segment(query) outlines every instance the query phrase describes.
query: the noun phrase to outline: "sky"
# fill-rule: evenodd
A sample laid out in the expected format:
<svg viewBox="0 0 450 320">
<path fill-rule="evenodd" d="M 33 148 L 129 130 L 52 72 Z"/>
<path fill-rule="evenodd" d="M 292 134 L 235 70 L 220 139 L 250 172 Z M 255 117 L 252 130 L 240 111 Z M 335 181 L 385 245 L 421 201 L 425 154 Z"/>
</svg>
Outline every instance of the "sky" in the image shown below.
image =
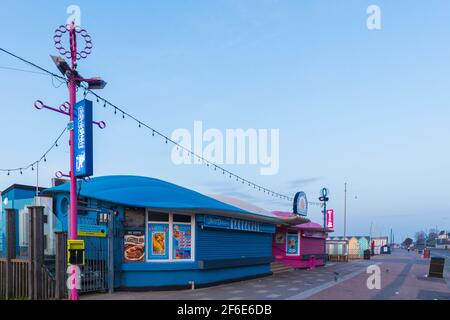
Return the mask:
<svg viewBox="0 0 450 320">
<path fill-rule="evenodd" d="M 328 207 L 335 210 L 335 235 L 343 234 L 344 183 L 347 182 L 347 235 L 369 235 L 372 224 L 372 235 L 388 235 L 391 227 L 397 240 L 414 235 L 415 231 L 433 228 L 450 229 L 450 207 L 448 190 L 450 146 L 450 89 L 450 3 L 445 0 L 417 1 L 406 0 L 390 1 L 373 0 L 325 1 L 228 0 L 198 1 L 13 1 L 0 11 L 0 41 L 1 47 L 57 73 L 49 55 L 57 53 L 53 43 L 54 30 L 68 19 L 66 10 L 69 5 L 78 5 L 81 10 L 81 25 L 91 34 L 94 45 L 91 56 L 79 62 L 78 70 L 84 77 L 101 76 L 109 83 L 100 94 L 138 118 L 170 136 L 173 131 L 182 128 L 193 131 L 194 121 L 202 121 L 204 129 L 279 129 L 279 171 L 273 175 L 261 175 L 259 164 L 225 164 L 225 168 L 249 180 L 290 196 L 304 190 L 310 201 L 316 202 L 322 186 L 330 190 Z M 291 210 L 293 203 L 268 196 L 204 166 L 194 165 L 175 165 L 171 159 L 172 147 L 128 119 L 95 103 L 94 118 L 107 122 L 107 129 L 95 131 L 94 176 L 117 174 L 143 175 L 162 179 L 205 193 L 217 193 L 237 197 L 269 210 Z M 52 143 L 67 123 L 63 115 L 34 109 L 33 102 L 38 99 L 56 107 L 67 99 L 67 88 L 46 75 L 7 69 L 37 70 L 0 52 L 0 131 L 1 139 L 0 168 L 24 166 L 38 158 Z M 48 187 L 57 170 L 68 171 L 69 152 L 66 136 L 40 167 L 39 184 Z M 35 184 L 36 172 L 28 170 L 22 174 L 0 175 L 0 190 L 14 183 Z M 368 5 L 377 5 L 381 10 L 381 30 L 369 30 L 366 25 Z M 319 206 L 310 206 L 308 217 L 314 221 L 323 221 Z"/>
</svg>

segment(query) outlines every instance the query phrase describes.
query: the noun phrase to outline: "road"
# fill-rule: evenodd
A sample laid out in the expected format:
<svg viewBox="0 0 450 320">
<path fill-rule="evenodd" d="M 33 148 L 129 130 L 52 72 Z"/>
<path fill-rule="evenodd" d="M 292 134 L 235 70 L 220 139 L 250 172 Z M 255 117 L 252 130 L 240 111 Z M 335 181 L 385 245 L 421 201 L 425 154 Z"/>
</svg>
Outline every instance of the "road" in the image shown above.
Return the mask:
<svg viewBox="0 0 450 320">
<path fill-rule="evenodd" d="M 122 291 L 111 294 L 98 294 L 82 296 L 82 299 L 104 300 L 108 299 L 131 300 L 178 300 L 182 299 L 197 300 L 270 300 L 274 299 L 299 300 L 309 299 L 316 300 L 338 300 L 342 299 L 361 300 L 421 299 L 430 300 L 450 300 L 450 289 L 444 279 L 428 278 L 429 259 L 424 259 L 418 253 L 397 249 L 390 255 L 377 256 L 370 260 L 361 260 L 344 263 L 331 263 L 326 266 L 309 270 L 296 270 L 267 277 L 192 290 L 133 292 Z M 378 266 L 380 271 L 381 289 L 368 289 L 367 284 L 368 277 L 367 268 L 372 265 Z"/>
</svg>

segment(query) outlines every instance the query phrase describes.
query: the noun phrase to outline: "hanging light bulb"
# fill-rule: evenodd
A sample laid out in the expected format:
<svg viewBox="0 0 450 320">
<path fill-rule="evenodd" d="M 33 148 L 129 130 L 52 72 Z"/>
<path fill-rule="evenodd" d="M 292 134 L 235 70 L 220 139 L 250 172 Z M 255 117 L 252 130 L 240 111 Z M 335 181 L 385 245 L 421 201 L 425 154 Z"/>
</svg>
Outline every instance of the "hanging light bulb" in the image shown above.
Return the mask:
<svg viewBox="0 0 450 320">
<path fill-rule="evenodd" d="M 21 176 L 23 173 L 21 168 L 20 171 Z"/>
<path fill-rule="evenodd" d="M 44 162 L 46 162 L 47 161 L 45 155 L 44 158 Z"/>
<path fill-rule="evenodd" d="M 139 121 L 139 128 L 141 128 L 141 123 Z"/>
<path fill-rule="evenodd" d="M 117 108 L 115 106 L 114 113 L 115 114 L 117 114 Z"/>
<path fill-rule="evenodd" d="M 155 135 L 155 131 L 153 130 L 152 132 L 152 136 L 154 136 Z"/>
<path fill-rule="evenodd" d="M 10 173 L 10 172 L 9 169 L 7 174 L 9 177 Z"/>
<path fill-rule="evenodd" d="M 104 101 L 104 108 L 106 108 L 106 101 Z"/>
</svg>

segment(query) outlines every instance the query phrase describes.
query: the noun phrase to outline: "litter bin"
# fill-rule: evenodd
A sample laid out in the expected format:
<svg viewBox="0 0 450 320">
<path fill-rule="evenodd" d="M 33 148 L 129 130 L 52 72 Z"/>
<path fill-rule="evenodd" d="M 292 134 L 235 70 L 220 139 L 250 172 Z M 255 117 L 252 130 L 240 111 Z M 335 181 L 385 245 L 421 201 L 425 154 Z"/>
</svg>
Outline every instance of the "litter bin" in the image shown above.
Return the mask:
<svg viewBox="0 0 450 320">
<path fill-rule="evenodd" d="M 391 254 L 391 250 L 390 246 L 386 245 L 383 245 L 381 248 L 381 254 Z"/>
<path fill-rule="evenodd" d="M 437 257 L 432 257 L 430 261 L 429 276 L 430 277 L 443 278 L 443 274 L 445 262 L 445 258 Z"/>
<path fill-rule="evenodd" d="M 430 250 L 428 249 L 424 249 L 423 258 L 430 258 Z"/>
<path fill-rule="evenodd" d="M 365 250 L 364 250 L 363 254 L 364 256 L 364 260 L 370 260 L 371 252 L 371 250 L 369 249 Z"/>
</svg>

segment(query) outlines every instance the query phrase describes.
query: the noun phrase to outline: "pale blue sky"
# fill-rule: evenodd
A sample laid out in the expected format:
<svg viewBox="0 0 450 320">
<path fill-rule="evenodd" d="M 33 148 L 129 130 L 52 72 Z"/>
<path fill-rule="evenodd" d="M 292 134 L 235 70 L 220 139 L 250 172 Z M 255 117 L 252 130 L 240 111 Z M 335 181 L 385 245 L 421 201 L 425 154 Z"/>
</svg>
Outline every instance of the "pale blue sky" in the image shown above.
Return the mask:
<svg viewBox="0 0 450 320">
<path fill-rule="evenodd" d="M 92 35 L 94 46 L 92 55 L 79 63 L 79 71 L 85 76 L 101 76 L 109 82 L 102 95 L 167 134 L 178 128 L 192 129 L 195 120 L 202 120 L 205 128 L 254 128 L 280 128 L 280 172 L 273 176 L 260 176 L 259 166 L 235 165 L 227 168 L 251 180 L 290 195 L 303 189 L 314 202 L 322 185 L 331 190 L 329 206 L 336 210 L 336 235 L 342 234 L 343 184 L 348 181 L 348 234 L 368 234 L 372 220 L 375 234 L 387 234 L 392 226 L 397 237 L 412 236 L 415 230 L 437 226 L 450 229 L 448 192 L 450 144 L 450 89 L 450 4 L 447 0 L 421 1 L 331 1 L 218 0 L 214 1 L 135 1 L 123 2 L 101 1 L 33 1 L 10 2 L 0 10 L 0 46 L 55 71 L 48 54 L 56 54 L 52 38 L 55 27 L 66 22 L 66 6 L 78 4 L 82 11 L 82 24 Z M 95 110 L 95 118 L 108 122 L 108 128 L 95 136 L 95 175 L 120 174 L 136 174 L 160 178 L 206 193 L 222 192 L 242 197 L 268 209 L 290 209 L 291 203 L 277 201 L 241 185 L 205 167 L 173 165 L 170 159 L 170 148 L 130 122 L 99 106 Z M 64 86 L 54 89 L 50 77 L 0 69 L 1 127 L 2 142 L 0 168 L 21 166 L 37 157 L 59 133 L 66 121 L 60 115 L 34 109 L 32 105 L 37 98 L 55 106 L 68 98 Z M 56 170 L 68 170 L 68 148 L 65 144 L 49 156 L 47 164 L 41 168 L 41 180 L 47 185 Z M 366 29 L 366 9 L 371 3 L 381 6 L 382 28 L 379 32 Z M 30 171 L 22 175 L 0 176 L 0 190 L 14 183 L 33 183 L 35 178 Z M 0 67 L 31 68 L 1 53 Z M 310 207 L 310 218 L 320 222 L 322 218 L 317 207 Z"/>
</svg>

